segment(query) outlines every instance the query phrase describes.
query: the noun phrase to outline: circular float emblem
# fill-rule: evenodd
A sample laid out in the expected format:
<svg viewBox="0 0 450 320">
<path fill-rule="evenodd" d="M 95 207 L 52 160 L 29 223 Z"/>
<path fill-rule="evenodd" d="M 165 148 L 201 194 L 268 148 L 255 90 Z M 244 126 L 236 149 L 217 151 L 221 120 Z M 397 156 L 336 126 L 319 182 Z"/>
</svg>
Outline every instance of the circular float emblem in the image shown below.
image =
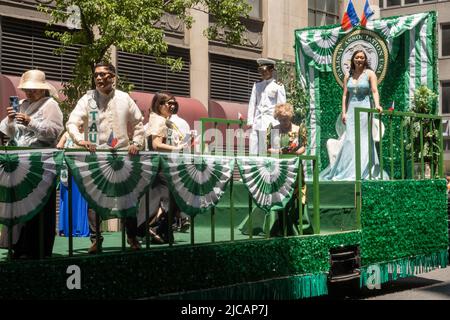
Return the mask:
<svg viewBox="0 0 450 320">
<path fill-rule="evenodd" d="M 363 29 L 358 29 L 344 36 L 337 45 L 333 53 L 333 72 L 336 80 L 342 88 L 344 76 L 349 72 L 351 65 L 351 58 L 354 52 L 361 49 L 364 50 L 367 56 L 369 67 L 376 73 L 378 80 L 378 85 L 383 80 L 386 74 L 388 62 L 388 52 L 386 44 L 382 38 L 374 32 Z"/>
</svg>

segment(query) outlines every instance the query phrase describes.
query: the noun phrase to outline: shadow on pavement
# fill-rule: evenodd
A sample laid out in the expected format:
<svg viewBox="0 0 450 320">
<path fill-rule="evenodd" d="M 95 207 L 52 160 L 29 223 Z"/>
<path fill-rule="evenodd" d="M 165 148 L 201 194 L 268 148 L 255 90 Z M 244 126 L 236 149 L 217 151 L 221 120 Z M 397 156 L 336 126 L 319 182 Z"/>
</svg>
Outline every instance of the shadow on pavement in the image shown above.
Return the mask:
<svg viewBox="0 0 450 320">
<path fill-rule="evenodd" d="M 313 300 L 361 300 L 394 293 L 397 293 L 413 289 L 419 289 L 437 293 L 438 294 L 447 295 L 450 299 L 450 284 L 446 283 L 441 285 L 436 285 L 444 282 L 436 280 L 419 277 L 410 277 L 408 278 L 404 278 L 382 284 L 380 289 L 368 289 L 367 287 L 361 288 L 359 286 L 359 279 L 352 281 L 340 283 L 329 284 L 328 289 L 329 292 L 327 296 L 313 298 Z M 430 288 L 426 288 L 424 287 L 434 286 Z"/>
</svg>

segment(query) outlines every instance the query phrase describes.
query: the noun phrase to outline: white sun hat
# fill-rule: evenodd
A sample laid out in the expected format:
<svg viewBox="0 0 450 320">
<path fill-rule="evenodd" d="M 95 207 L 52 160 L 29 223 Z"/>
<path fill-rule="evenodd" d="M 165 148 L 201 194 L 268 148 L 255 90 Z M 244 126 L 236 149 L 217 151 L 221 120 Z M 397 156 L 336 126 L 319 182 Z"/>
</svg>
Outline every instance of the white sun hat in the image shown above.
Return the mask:
<svg viewBox="0 0 450 320">
<path fill-rule="evenodd" d="M 20 89 L 39 89 L 48 90 L 51 96 L 57 98 L 59 97 L 57 89 L 52 85 L 46 81 L 45 73 L 43 71 L 35 69 L 36 70 L 30 70 L 24 73 L 21 78 L 19 84 L 17 88 Z"/>
</svg>

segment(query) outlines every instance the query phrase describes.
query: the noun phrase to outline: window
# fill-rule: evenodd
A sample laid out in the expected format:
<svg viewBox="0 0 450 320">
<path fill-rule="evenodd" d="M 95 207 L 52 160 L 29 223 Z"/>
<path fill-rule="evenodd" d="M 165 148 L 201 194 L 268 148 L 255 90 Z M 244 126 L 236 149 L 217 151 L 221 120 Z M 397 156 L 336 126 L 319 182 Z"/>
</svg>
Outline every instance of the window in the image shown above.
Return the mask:
<svg viewBox="0 0 450 320">
<path fill-rule="evenodd" d="M 405 6 L 423 4 L 439 1 L 437 0 L 380 0 L 379 3 L 379 7 L 382 8 L 387 8 L 397 6 Z M 447 1 L 445 0 L 439 0 L 442 1 Z"/>
<path fill-rule="evenodd" d="M 450 114 L 450 81 L 446 81 L 441 83 L 441 106 L 442 114 Z"/>
<path fill-rule="evenodd" d="M 249 16 L 252 18 L 261 18 L 261 0 L 247 0 L 248 4 L 252 6 L 252 8 L 250 12 L 249 11 Z"/>
<path fill-rule="evenodd" d="M 334 24 L 338 23 L 339 19 L 338 12 L 338 0 L 308 0 L 308 26 L 320 26 L 325 25 Z"/>
<path fill-rule="evenodd" d="M 260 80 L 260 77 L 258 73 L 256 61 L 241 59 L 218 55 L 212 54 L 210 56 L 210 98 L 213 99 L 238 102 L 248 102 L 250 98 L 252 88 L 254 82 Z"/>
<path fill-rule="evenodd" d="M 401 0 L 386 0 L 386 7 L 396 6 L 400 6 L 401 2 Z"/>
<path fill-rule="evenodd" d="M 448 25 L 441 25 L 441 37 L 440 35 L 441 43 L 441 56 L 450 56 L 450 24 Z"/>
<path fill-rule="evenodd" d="M 45 31 L 50 30 L 64 32 L 68 29 L 54 26 L 48 27 L 44 24 L 33 21 L 16 19 L 7 17 L 0 17 L 1 25 L 0 52 L 0 71 L 5 74 L 19 76 L 26 70 L 37 68 L 45 72 L 48 79 L 62 82 L 66 82 L 72 78 L 73 69 L 78 55 L 80 46 L 67 48 L 63 55 L 55 55 L 52 51 L 60 47 L 60 41 L 45 36 Z"/>
<path fill-rule="evenodd" d="M 447 136 L 445 136 L 444 141 L 444 151 L 450 151 L 450 138 L 449 140 Z M 450 173 L 447 173 L 447 175 L 450 175 Z"/>
<path fill-rule="evenodd" d="M 179 72 L 172 72 L 169 67 L 165 65 L 157 64 L 155 57 L 141 54 L 133 54 L 120 51 L 117 52 L 117 67 L 119 76 L 124 77 L 125 80 L 133 84 L 135 90 L 148 92 L 167 91 L 178 96 L 190 96 L 190 54 L 188 49 L 169 47 L 167 55 L 176 58 L 182 57 L 183 62 L 183 69 Z"/>
</svg>

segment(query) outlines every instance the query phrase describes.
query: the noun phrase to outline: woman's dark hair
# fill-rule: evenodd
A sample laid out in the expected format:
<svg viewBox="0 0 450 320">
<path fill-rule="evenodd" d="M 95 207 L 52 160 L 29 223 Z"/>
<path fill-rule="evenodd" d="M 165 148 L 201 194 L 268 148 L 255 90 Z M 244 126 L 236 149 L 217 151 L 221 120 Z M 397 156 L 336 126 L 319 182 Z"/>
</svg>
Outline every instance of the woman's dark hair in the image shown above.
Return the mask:
<svg viewBox="0 0 450 320">
<path fill-rule="evenodd" d="M 172 95 L 170 93 L 166 92 L 157 92 L 154 96 L 151 103 L 151 111 L 155 113 L 160 115 L 160 106 L 165 104 L 166 102 L 170 100 Z"/>
<path fill-rule="evenodd" d="M 362 52 L 363 53 L 365 57 L 365 61 L 364 66 L 366 69 L 371 69 L 368 62 L 368 58 L 366 53 L 365 51 L 360 49 L 361 50 L 357 50 L 352 54 L 351 61 L 351 67 L 349 73 L 351 76 L 356 68 L 354 63 L 354 59 L 357 54 Z"/>
</svg>

